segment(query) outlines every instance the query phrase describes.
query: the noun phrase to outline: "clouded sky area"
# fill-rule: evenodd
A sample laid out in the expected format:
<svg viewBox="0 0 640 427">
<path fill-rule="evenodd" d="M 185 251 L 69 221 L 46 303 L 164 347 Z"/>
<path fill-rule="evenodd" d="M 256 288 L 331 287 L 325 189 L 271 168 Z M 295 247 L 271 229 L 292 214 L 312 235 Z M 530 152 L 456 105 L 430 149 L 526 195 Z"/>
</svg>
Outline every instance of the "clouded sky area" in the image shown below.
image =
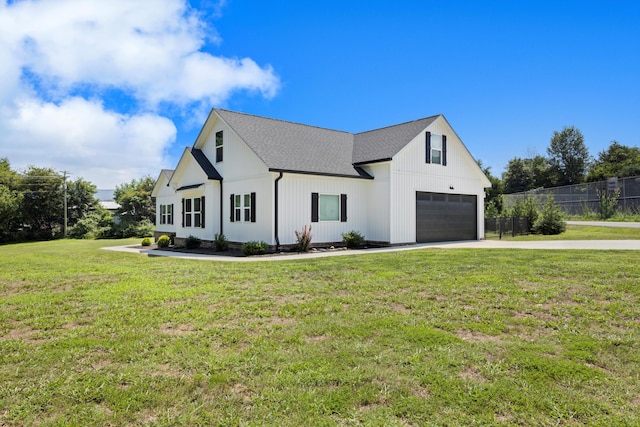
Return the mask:
<svg viewBox="0 0 640 427">
<path fill-rule="evenodd" d="M 613 139 L 627 146 L 640 146 L 640 2 L 634 0 L 494 1 L 313 1 L 203 0 L 199 1 L 165 0 L 0 0 L 0 157 L 7 157 L 13 169 L 21 170 L 30 165 L 71 172 L 71 179 L 82 178 L 104 189 L 147 175 L 157 177 L 161 168 L 174 168 L 185 146 L 192 145 L 210 109 L 216 107 L 351 132 L 360 132 L 443 113 L 473 154 L 499 176 L 510 158 L 545 154 L 553 131 L 572 125 L 580 128 L 592 156 L 607 148 Z"/>
</svg>

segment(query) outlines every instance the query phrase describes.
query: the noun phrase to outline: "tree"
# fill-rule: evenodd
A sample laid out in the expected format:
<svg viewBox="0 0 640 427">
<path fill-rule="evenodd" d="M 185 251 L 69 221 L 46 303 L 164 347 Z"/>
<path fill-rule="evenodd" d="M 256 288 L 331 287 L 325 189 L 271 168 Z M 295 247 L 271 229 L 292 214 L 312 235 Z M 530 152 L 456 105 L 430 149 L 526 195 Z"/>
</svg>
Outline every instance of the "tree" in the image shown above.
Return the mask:
<svg viewBox="0 0 640 427">
<path fill-rule="evenodd" d="M 155 180 L 148 175 L 138 180 L 134 179 L 129 183 L 126 183 L 116 187 L 114 194 L 115 201 L 121 206 L 118 211 L 121 215 L 123 220 L 129 222 L 138 222 L 145 219 L 155 223 L 155 205 L 152 200 L 151 193 L 155 185 Z"/>
<path fill-rule="evenodd" d="M 91 212 L 98 209 L 102 209 L 98 201 L 95 197 L 97 190 L 96 186 L 85 180 L 79 178 L 74 181 L 67 182 L 68 225 L 71 227 Z"/>
<path fill-rule="evenodd" d="M 526 191 L 533 188 L 533 180 L 529 170 L 524 160 L 518 157 L 516 157 L 508 161 L 506 170 L 503 174 L 503 180 L 504 190 L 506 194 L 516 193 Z"/>
<path fill-rule="evenodd" d="M 21 182 L 23 196 L 20 216 L 28 238 L 37 239 L 51 239 L 61 230 L 64 216 L 63 176 L 49 168 L 42 168 L 30 166 L 28 170 L 24 173 Z"/>
<path fill-rule="evenodd" d="M 13 240 L 11 235 L 18 227 L 19 223 L 20 209 L 22 197 L 18 190 L 20 179 L 19 174 L 11 170 L 10 164 L 7 158 L 0 158 L 0 242 Z"/>
<path fill-rule="evenodd" d="M 614 140 L 607 149 L 598 154 L 598 159 L 593 162 L 586 179 L 588 182 L 601 181 L 611 177 L 616 177 L 620 178 L 640 175 L 640 148 L 636 147 L 630 147 L 620 144 Z"/>
<path fill-rule="evenodd" d="M 563 128 L 560 132 L 554 131 L 550 145 L 547 149 L 551 170 L 551 174 L 555 179 L 555 184 L 560 186 L 567 185 L 578 184 L 583 182 L 590 162 L 590 156 L 584 142 L 584 138 L 580 130 L 572 126 Z"/>
<path fill-rule="evenodd" d="M 481 160 L 477 160 L 477 164 L 488 179 L 491 183 L 491 187 L 485 190 L 486 194 L 485 201 L 485 210 L 490 205 L 494 207 L 499 212 L 502 208 L 502 200 L 501 196 L 504 192 L 504 186 L 502 180 L 497 177 L 493 176 L 491 172 L 491 167 L 483 167 L 483 164 Z"/>
</svg>

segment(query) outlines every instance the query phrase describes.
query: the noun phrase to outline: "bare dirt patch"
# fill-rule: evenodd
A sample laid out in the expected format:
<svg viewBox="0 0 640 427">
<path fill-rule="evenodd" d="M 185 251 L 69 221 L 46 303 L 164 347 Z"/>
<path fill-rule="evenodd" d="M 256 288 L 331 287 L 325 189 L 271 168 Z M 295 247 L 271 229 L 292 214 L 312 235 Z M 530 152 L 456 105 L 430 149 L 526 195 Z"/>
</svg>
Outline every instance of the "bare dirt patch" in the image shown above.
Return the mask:
<svg viewBox="0 0 640 427">
<path fill-rule="evenodd" d="M 495 343 L 503 341 L 499 336 L 491 335 L 484 334 L 479 332 L 466 330 L 459 330 L 456 334 L 459 338 L 467 342 L 474 343 L 482 343 L 491 342 Z"/>
</svg>

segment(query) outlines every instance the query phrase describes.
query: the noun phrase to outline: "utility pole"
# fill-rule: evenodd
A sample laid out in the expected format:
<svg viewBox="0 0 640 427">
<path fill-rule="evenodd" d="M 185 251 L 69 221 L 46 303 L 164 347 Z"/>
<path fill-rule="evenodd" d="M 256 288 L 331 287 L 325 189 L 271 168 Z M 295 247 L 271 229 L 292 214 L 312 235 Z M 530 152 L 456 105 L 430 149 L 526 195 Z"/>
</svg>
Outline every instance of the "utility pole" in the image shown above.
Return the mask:
<svg viewBox="0 0 640 427">
<path fill-rule="evenodd" d="M 68 217 L 67 210 L 68 210 L 67 203 L 67 186 L 66 182 L 67 178 L 67 171 L 63 171 L 64 182 L 63 186 L 64 202 L 64 225 L 63 234 L 65 239 L 67 236 L 68 221 Z"/>
</svg>

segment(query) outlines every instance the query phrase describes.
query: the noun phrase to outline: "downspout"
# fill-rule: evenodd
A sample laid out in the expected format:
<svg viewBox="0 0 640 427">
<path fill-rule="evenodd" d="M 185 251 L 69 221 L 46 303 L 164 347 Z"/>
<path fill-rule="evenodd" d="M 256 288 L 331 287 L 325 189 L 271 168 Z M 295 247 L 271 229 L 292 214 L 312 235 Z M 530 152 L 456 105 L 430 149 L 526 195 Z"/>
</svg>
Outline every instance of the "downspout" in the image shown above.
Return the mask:
<svg viewBox="0 0 640 427">
<path fill-rule="evenodd" d="M 219 222 L 220 222 L 219 226 L 220 232 L 220 236 L 223 236 L 223 183 L 222 178 L 219 182 L 220 184 L 219 207 L 220 213 L 220 217 Z"/>
<path fill-rule="evenodd" d="M 274 186 L 274 230 L 276 245 L 276 251 L 279 252 L 280 250 L 280 245 L 278 227 L 278 205 L 279 207 L 278 199 L 279 201 L 278 192 L 278 184 L 280 180 L 281 180 L 283 176 L 283 172 L 279 172 L 279 176 L 275 179 Z"/>
</svg>

